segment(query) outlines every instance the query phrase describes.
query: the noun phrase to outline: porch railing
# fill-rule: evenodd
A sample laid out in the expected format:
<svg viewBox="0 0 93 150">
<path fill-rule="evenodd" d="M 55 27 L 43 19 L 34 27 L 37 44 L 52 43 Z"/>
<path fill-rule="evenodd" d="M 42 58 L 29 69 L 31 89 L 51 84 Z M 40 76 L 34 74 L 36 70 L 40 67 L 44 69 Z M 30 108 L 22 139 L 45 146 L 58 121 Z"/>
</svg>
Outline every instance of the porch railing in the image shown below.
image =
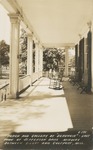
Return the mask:
<svg viewBox="0 0 93 150">
<path fill-rule="evenodd" d="M 9 83 L 8 83 L 4 82 L 6 83 L 0 85 L 0 101 L 6 101 L 7 98 L 9 94 Z"/>
</svg>

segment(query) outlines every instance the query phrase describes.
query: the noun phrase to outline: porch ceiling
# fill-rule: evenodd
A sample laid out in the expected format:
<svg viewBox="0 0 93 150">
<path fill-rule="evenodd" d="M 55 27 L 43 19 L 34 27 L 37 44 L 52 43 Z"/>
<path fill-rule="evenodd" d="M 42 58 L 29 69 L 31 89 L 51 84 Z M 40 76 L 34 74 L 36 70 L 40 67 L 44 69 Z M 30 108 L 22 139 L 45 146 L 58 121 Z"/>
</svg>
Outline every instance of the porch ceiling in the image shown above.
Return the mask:
<svg viewBox="0 0 93 150">
<path fill-rule="evenodd" d="M 63 46 L 67 44 L 68 45 L 72 45 L 77 41 L 79 33 L 80 33 L 82 29 L 87 23 L 89 21 L 92 19 L 93 12 L 93 0 L 15 0 L 15 1 L 19 6 L 29 22 L 33 28 L 35 32 L 38 36 L 40 40 L 43 44 L 45 46 L 59 46 L 63 45 Z"/>
</svg>

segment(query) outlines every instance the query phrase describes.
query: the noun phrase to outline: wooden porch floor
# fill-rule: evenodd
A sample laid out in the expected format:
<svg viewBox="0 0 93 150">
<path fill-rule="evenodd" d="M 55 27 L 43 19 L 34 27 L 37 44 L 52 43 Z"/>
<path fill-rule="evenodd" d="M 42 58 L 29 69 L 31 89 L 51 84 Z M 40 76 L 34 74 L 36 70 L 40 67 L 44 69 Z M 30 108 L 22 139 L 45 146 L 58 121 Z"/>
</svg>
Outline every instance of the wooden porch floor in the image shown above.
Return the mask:
<svg viewBox="0 0 93 150">
<path fill-rule="evenodd" d="M 88 94 L 84 93 L 80 94 L 80 90 L 78 90 L 76 85 L 74 86 L 68 81 L 64 82 L 66 81 L 63 82 L 64 87 L 64 91 L 68 106 L 69 110 L 73 125 L 73 129 L 76 130 L 91 130 L 93 127 L 93 94 Z"/>
</svg>

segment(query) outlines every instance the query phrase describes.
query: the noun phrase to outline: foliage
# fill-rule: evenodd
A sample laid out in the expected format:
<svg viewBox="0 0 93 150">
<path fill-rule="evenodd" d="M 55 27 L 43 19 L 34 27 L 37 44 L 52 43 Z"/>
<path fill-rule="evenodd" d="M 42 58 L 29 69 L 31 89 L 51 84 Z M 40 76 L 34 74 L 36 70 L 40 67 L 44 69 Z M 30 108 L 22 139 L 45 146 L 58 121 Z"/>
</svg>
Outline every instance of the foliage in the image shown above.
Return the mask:
<svg viewBox="0 0 93 150">
<path fill-rule="evenodd" d="M 7 65 L 5 66 L 9 65 L 9 52 L 10 46 L 7 44 L 6 43 L 3 39 L 1 42 L 0 40 L 0 64 L 3 65 Z"/>
<path fill-rule="evenodd" d="M 24 74 L 25 73 L 26 75 L 27 69 L 27 36 L 26 32 L 22 27 L 21 31 L 20 40 L 20 57 L 21 55 L 20 60 L 20 72 Z"/>
<path fill-rule="evenodd" d="M 75 57 L 73 56 L 70 60 L 69 64 L 71 67 L 75 67 Z"/>
<path fill-rule="evenodd" d="M 64 50 L 60 49 L 55 49 L 57 48 L 53 49 L 52 48 L 50 49 L 46 49 L 43 54 L 43 56 L 44 66 L 43 66 L 45 71 L 49 71 L 47 70 L 52 69 L 53 71 L 53 69 L 57 70 L 58 68 L 59 63 L 62 62 L 63 62 L 63 66 L 64 65 L 65 55 L 64 54 Z"/>
<path fill-rule="evenodd" d="M 21 29 L 20 41 L 20 45 L 21 57 L 21 61 L 24 62 L 27 60 L 27 38 L 26 31 L 23 29 Z"/>
</svg>

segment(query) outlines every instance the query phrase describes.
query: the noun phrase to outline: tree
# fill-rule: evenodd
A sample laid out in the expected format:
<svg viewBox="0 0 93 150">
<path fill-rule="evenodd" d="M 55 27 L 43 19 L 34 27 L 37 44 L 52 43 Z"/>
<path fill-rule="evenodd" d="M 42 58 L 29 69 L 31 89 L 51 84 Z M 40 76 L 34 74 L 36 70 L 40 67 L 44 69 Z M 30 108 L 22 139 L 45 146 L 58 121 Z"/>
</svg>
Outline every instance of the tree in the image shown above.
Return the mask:
<svg viewBox="0 0 93 150">
<path fill-rule="evenodd" d="M 7 44 L 6 43 L 3 39 L 0 43 L 0 61 L 1 65 L 5 65 L 5 66 L 9 65 L 9 50 L 10 46 Z"/>
<path fill-rule="evenodd" d="M 1 42 L 0 40 L 0 79 L 2 76 L 2 65 L 6 66 L 9 65 L 9 50 L 10 46 L 7 44 L 6 43 L 3 39 Z"/>
<path fill-rule="evenodd" d="M 20 48 L 21 54 L 22 58 L 21 56 L 23 62 L 27 60 L 27 38 L 26 31 L 23 29 L 21 29 L 20 43 Z"/>
<path fill-rule="evenodd" d="M 20 63 L 22 63 L 21 69 L 23 73 L 26 73 L 27 71 L 27 35 L 25 30 L 23 29 L 21 29 L 20 42 L 20 57 L 21 55 L 20 59 Z M 23 70 L 24 70 L 24 71 L 23 72 Z"/>
<path fill-rule="evenodd" d="M 50 49 L 46 49 L 43 54 L 43 56 L 44 66 L 43 66 L 45 71 L 49 71 L 47 70 L 51 69 L 54 70 L 52 69 L 58 70 L 58 66 L 61 61 L 64 62 L 65 60 L 64 50 L 55 48 L 56 49 L 48 48 Z"/>
</svg>

